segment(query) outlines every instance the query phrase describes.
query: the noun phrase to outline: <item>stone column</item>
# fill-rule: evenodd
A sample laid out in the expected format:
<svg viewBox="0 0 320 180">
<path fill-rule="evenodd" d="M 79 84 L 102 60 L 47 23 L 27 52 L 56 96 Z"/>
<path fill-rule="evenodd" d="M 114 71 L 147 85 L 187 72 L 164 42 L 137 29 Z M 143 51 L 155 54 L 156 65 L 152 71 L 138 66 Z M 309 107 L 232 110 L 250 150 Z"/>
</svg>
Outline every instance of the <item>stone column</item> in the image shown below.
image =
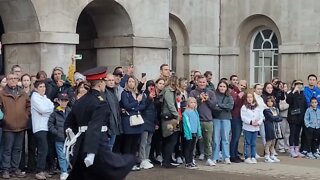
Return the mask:
<svg viewBox="0 0 320 180">
<path fill-rule="evenodd" d="M 28 32 L 24 33 L 23 32 L 19 33 L 7 33 L 3 35 L 3 43 L 5 46 L 5 56 L 6 60 L 5 65 L 5 72 L 8 73 L 12 65 L 17 64 L 21 65 L 24 73 L 29 73 L 34 75 L 40 70 L 44 70 L 50 76 L 53 68 L 57 66 L 63 67 L 65 73 L 68 73 L 68 68 L 71 63 L 71 57 L 75 52 L 75 45 L 79 43 L 79 38 L 77 34 L 71 33 L 42 32 Z"/>
<path fill-rule="evenodd" d="M 134 64 L 135 68 L 135 77 L 140 78 L 142 72 L 147 74 L 148 79 L 156 79 L 159 75 L 159 68 L 161 64 L 169 62 L 169 48 L 171 47 L 171 43 L 170 39 L 155 38 L 133 37 L 110 37 L 106 38 L 102 38 L 96 39 L 94 45 L 97 50 L 97 65 L 108 66 L 111 72 L 117 66 L 125 66 L 129 64 Z"/>
</svg>

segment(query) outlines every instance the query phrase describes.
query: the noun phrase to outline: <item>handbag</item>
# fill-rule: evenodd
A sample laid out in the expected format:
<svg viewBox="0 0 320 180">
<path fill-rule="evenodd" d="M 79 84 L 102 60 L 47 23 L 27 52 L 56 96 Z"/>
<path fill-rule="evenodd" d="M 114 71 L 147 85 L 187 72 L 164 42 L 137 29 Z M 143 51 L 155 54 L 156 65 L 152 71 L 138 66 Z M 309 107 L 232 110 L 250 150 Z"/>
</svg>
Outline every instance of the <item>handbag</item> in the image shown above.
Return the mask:
<svg viewBox="0 0 320 180">
<path fill-rule="evenodd" d="M 297 115 L 301 114 L 301 109 L 299 108 L 297 108 L 290 111 L 291 116 L 292 115 Z"/>
<path fill-rule="evenodd" d="M 283 139 L 283 135 L 282 130 L 280 123 L 281 122 L 273 122 L 274 130 L 276 139 Z"/>
<path fill-rule="evenodd" d="M 131 115 L 129 119 L 130 125 L 131 126 L 136 126 L 140 125 L 144 123 L 144 121 L 141 115 L 139 114 L 135 115 Z"/>
</svg>

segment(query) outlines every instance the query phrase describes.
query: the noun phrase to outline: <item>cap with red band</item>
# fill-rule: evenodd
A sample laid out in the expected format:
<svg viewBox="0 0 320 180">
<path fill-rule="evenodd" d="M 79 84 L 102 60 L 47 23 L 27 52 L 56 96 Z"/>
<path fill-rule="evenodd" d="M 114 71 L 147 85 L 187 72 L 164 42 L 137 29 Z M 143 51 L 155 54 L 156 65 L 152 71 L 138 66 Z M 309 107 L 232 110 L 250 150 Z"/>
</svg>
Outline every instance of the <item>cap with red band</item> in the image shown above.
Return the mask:
<svg viewBox="0 0 320 180">
<path fill-rule="evenodd" d="M 88 70 L 83 73 L 84 76 L 86 76 L 86 80 L 92 81 L 96 80 L 100 80 L 106 78 L 107 67 L 101 66 L 99 67 L 93 68 Z"/>
</svg>

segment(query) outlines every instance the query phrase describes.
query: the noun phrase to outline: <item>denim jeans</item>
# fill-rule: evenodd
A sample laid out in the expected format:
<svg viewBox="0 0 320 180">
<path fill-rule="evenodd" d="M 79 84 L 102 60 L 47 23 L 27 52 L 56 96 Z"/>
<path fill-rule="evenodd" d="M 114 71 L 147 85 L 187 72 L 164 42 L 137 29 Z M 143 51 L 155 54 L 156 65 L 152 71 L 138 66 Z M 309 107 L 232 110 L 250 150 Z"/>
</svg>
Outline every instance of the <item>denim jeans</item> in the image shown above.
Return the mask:
<svg viewBox="0 0 320 180">
<path fill-rule="evenodd" d="M 0 128 L 0 169 L 2 169 L 2 157 L 4 144 L 3 139 L 2 132 L 2 128 Z"/>
<path fill-rule="evenodd" d="M 107 147 L 108 145 L 108 150 L 112 151 L 113 150 L 114 142 L 115 144 L 116 135 L 113 135 L 113 133 L 109 139 L 108 137 Z"/>
<path fill-rule="evenodd" d="M 236 118 L 231 120 L 231 127 L 232 133 L 230 145 L 230 157 L 234 158 L 237 157 L 238 157 L 238 152 L 239 140 L 241 135 L 242 129 L 242 122 L 240 118 Z"/>
<path fill-rule="evenodd" d="M 266 144 L 266 140 L 265 127 L 264 123 L 262 123 L 259 128 L 259 131 L 262 141 L 264 147 Z"/>
<path fill-rule="evenodd" d="M 141 135 L 139 150 L 139 157 L 141 161 L 144 160 L 148 159 L 149 157 L 150 150 L 151 146 L 151 142 L 153 134 L 154 133 L 150 132 L 144 131 Z"/>
<path fill-rule="evenodd" d="M 59 165 L 61 172 L 62 173 L 67 173 L 68 165 L 66 159 L 65 153 L 63 152 L 64 142 L 62 142 L 56 141 L 55 144 L 56 151 L 58 159 Z"/>
<path fill-rule="evenodd" d="M 36 167 L 38 172 L 44 171 L 46 167 L 47 158 L 48 152 L 48 140 L 47 131 L 39 131 L 35 133 L 34 132 L 36 142 L 37 152 L 37 158 Z"/>
<path fill-rule="evenodd" d="M 244 153 L 245 159 L 250 158 L 255 158 L 256 154 L 256 141 L 258 133 L 258 131 L 254 131 L 254 132 L 243 130 L 245 140 L 244 143 Z"/>
<path fill-rule="evenodd" d="M 213 160 L 217 160 L 219 159 L 220 143 L 222 146 L 222 153 L 223 159 L 230 158 L 230 153 L 229 146 L 230 148 L 229 137 L 231 128 L 231 124 L 230 120 L 220 119 L 214 119 L 213 121 L 214 131 L 214 135 L 213 140 L 214 138 L 213 147 L 213 156 L 212 154 Z"/>
<path fill-rule="evenodd" d="M 12 169 L 13 170 L 17 170 L 19 166 L 21 159 L 22 147 L 24 135 L 24 131 L 18 132 L 10 132 L 4 131 L 3 134 L 3 141 L 4 139 L 3 147 L 2 162 L 2 166 L 3 170 L 8 170 Z"/>
</svg>

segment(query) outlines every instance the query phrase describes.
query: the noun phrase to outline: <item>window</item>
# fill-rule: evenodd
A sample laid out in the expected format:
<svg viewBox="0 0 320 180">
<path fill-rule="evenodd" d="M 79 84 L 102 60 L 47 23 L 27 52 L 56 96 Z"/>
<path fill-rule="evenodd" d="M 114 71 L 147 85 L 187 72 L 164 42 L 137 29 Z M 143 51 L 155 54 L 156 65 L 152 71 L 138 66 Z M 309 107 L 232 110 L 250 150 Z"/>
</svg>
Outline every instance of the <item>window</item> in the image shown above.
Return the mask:
<svg viewBox="0 0 320 180">
<path fill-rule="evenodd" d="M 250 70 L 250 84 L 254 84 L 258 83 L 262 84 L 273 79 L 274 77 L 278 77 L 278 67 L 279 69 L 278 62 L 278 40 L 275 34 L 272 30 L 268 29 L 263 29 L 265 30 L 259 30 L 253 37 L 251 45 L 251 49 Z"/>
</svg>

